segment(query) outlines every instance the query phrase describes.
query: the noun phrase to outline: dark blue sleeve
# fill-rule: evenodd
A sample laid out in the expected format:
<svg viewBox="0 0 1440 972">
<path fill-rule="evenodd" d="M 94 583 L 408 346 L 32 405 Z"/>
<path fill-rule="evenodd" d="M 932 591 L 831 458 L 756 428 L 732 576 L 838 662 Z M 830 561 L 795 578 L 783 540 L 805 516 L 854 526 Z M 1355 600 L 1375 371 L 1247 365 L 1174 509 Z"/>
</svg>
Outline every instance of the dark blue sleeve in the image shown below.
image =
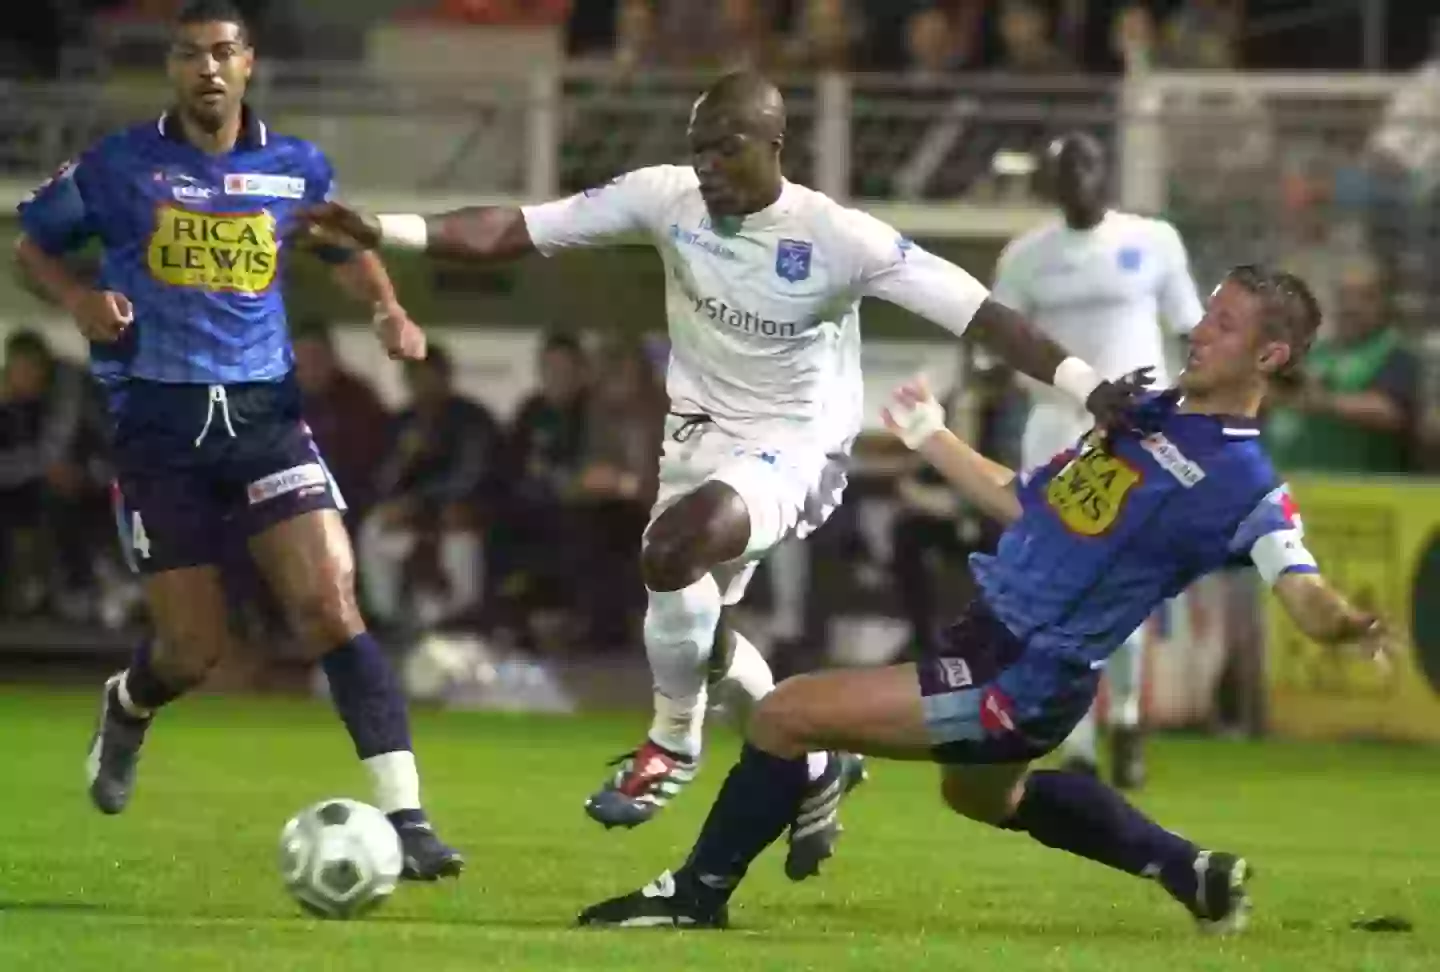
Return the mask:
<svg viewBox="0 0 1440 972">
<path fill-rule="evenodd" d="M 310 156 L 306 174 L 306 186 L 305 205 L 314 205 L 331 200 L 337 195 L 333 169 L 325 153 L 316 146 L 308 145 Z M 344 264 L 355 256 L 354 251 L 339 247 L 317 247 L 311 251 L 322 261 L 332 264 Z"/>
<path fill-rule="evenodd" d="M 98 152 L 91 150 L 77 162 L 68 162 L 18 206 L 18 212 L 23 233 L 44 252 L 57 257 L 81 248 L 100 232 L 100 219 L 96 204 L 104 195 L 104 163 Z"/>
</svg>

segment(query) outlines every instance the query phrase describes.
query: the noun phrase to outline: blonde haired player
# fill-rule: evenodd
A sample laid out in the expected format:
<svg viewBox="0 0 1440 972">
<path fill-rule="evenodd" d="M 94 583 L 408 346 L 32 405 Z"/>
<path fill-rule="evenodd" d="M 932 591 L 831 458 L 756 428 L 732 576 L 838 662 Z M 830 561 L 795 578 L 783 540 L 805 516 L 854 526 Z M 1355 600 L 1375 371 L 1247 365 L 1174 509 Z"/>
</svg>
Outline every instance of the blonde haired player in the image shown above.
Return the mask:
<svg viewBox="0 0 1440 972">
<path fill-rule="evenodd" d="M 1028 316 L 1045 334 L 1094 364 L 1103 376 L 1115 378 L 1142 367 L 1153 368 L 1159 385 L 1167 384 L 1164 323 L 1175 335 L 1187 335 L 1204 314 L 1182 240 L 1170 223 L 1112 210 L 1106 204 L 1107 169 L 1104 151 L 1094 137 L 1071 133 L 1054 140 L 1047 148 L 1042 175 L 1044 188 L 1061 210 L 1061 217 L 1015 239 L 1002 253 L 992 296 Z M 1144 780 L 1140 708 L 1144 657 L 1143 630 L 1136 630 L 1106 663 L 1114 784 L 1121 788 L 1138 787 Z M 1092 425 L 1092 417 L 1074 403 L 1036 385 L 1021 445 L 1022 468 L 1035 469 L 1072 444 Z M 1061 748 L 1067 768 L 1092 773 L 1098 771 L 1096 713 L 1093 708 Z"/>
<path fill-rule="evenodd" d="M 659 472 L 660 495 L 643 540 L 642 566 L 649 597 L 643 635 L 655 682 L 655 715 L 648 735 L 585 805 L 590 816 L 606 826 L 634 826 L 648 820 L 695 775 L 701 750 L 701 728 L 712 677 L 728 706 L 743 712 L 775 687 L 768 665 L 752 645 L 723 621 L 724 610 L 740 600 L 756 563 L 787 537 L 808 535 L 839 505 L 849 449 L 863 422 L 858 303 L 867 295 L 893 302 L 959 335 L 966 330 L 1019 371 L 1060 387 L 1104 421 L 1118 415 L 1135 396 L 1134 381 L 1107 382 L 1000 304 L 970 274 L 910 243 L 888 225 L 783 178 L 780 162 L 786 116 L 779 90 L 756 74 L 741 72 L 722 77 L 695 104 L 688 129 L 692 164 L 642 168 L 567 199 L 521 208 L 481 207 L 428 217 L 408 213 L 366 217 L 334 203 L 314 208 L 304 219 L 304 232 L 317 243 L 409 247 L 441 258 L 486 262 L 614 242 L 626 233 L 642 237 L 658 248 L 664 267 L 671 353 L 667 377 L 670 412 Z M 807 795 L 791 826 L 786 872 L 796 881 L 815 873 L 839 834 L 838 801 L 860 776 L 858 759 L 819 751 L 810 757 Z"/>
</svg>

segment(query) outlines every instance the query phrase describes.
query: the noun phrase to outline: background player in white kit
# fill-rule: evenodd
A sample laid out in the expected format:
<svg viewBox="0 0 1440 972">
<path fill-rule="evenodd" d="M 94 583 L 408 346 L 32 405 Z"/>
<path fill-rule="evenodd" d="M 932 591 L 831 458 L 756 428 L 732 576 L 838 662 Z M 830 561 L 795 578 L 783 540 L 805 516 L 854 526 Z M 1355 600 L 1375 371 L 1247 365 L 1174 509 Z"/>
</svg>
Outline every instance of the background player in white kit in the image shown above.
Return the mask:
<svg viewBox="0 0 1440 972">
<path fill-rule="evenodd" d="M 812 532 L 838 504 L 845 481 L 844 461 L 863 421 L 857 305 L 865 295 L 892 301 L 958 334 L 967 330 L 1019 371 L 1062 387 L 1103 420 L 1117 416 L 1134 395 L 1139 381 L 1106 381 L 989 296 L 986 288 L 961 269 L 915 246 L 884 223 L 783 178 L 779 161 L 786 120 L 780 93 L 760 76 L 739 72 L 720 79 L 696 103 L 688 130 L 694 165 L 643 168 L 564 200 L 522 208 L 480 207 L 429 217 L 408 214 L 365 217 L 335 203 L 315 208 L 306 218 L 302 234 L 325 244 L 404 246 L 451 260 L 492 261 L 612 242 L 624 234 L 644 235 L 657 247 L 664 261 L 671 353 L 666 383 L 670 401 L 657 504 L 643 541 L 642 566 L 649 597 L 643 635 L 655 682 L 655 717 L 647 738 L 585 807 L 605 826 L 634 826 L 651 818 L 697 771 L 708 688 L 712 685 L 742 714 L 774 687 L 765 659 L 721 618 L 726 607 L 739 602 L 757 561 L 785 537 Z M 810 793 L 792 827 L 786 873 L 798 880 L 815 873 L 839 833 L 836 812 L 841 796 L 859 779 L 859 760 L 812 755 Z"/>
<path fill-rule="evenodd" d="M 1079 132 L 1055 139 L 1048 147 L 1041 172 L 1043 189 L 1061 209 L 1061 217 L 1012 240 L 1000 257 L 993 297 L 1022 313 L 1050 337 L 1095 366 L 1102 376 L 1116 378 L 1143 367 L 1153 368 L 1159 385 L 1167 385 L 1165 325 L 1175 335 L 1187 335 L 1204 314 L 1190 271 L 1185 247 L 1175 228 L 1165 221 L 1119 212 L 1106 206 L 1108 173 L 1103 147 L 1093 137 Z M 1140 786 L 1144 776 L 1140 723 L 1143 658 L 1142 631 L 1137 631 L 1107 663 L 1113 782 L 1120 789 Z M 1086 411 L 1053 390 L 1036 384 L 1021 446 L 1022 468 L 1035 469 L 1075 443 L 1093 423 Z M 1092 709 L 1062 747 L 1068 768 L 1096 773 L 1096 712 Z"/>
</svg>

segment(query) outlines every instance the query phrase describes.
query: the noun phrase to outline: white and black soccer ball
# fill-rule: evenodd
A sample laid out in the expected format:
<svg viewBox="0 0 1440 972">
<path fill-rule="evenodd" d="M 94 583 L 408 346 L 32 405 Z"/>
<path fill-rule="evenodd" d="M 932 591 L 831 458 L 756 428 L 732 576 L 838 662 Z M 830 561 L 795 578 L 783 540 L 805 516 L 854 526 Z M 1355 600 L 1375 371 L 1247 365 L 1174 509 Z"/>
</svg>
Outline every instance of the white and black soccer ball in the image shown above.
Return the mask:
<svg viewBox="0 0 1440 972">
<path fill-rule="evenodd" d="M 279 861 L 282 879 L 288 891 L 305 910 L 319 917 L 343 919 L 360 916 L 385 900 L 396 888 L 403 865 L 403 854 L 398 835 L 387 817 L 377 808 L 351 799 L 333 798 L 314 804 L 293 817 L 285 826 L 280 838 Z"/>
</svg>

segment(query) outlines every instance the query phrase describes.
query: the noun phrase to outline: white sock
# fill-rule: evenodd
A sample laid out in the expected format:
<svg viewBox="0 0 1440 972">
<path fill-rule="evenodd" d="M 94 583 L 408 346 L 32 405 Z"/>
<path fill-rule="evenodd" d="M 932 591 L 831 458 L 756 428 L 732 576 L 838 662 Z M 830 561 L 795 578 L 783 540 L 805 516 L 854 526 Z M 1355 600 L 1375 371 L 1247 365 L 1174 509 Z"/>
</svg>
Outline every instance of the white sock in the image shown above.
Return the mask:
<svg viewBox="0 0 1440 972">
<path fill-rule="evenodd" d="M 403 810 L 421 810 L 419 775 L 414 755 L 408 751 L 395 751 L 364 759 L 363 763 L 371 774 L 374 786 L 376 806 L 383 812 L 387 814 Z"/>
<path fill-rule="evenodd" d="M 657 691 L 654 695 L 654 713 L 648 739 L 669 752 L 692 759 L 698 759 L 702 747 L 703 727 L 707 702 L 707 693 L 704 685 L 697 695 L 679 699 L 672 699 Z"/>
<path fill-rule="evenodd" d="M 357 543 L 357 551 L 361 564 L 359 577 L 369 609 L 382 622 L 392 622 L 399 617 L 404 586 L 404 570 L 406 562 L 416 544 L 416 538 L 412 532 L 387 530 L 373 518 L 362 524 Z"/>
<path fill-rule="evenodd" d="M 690 586 L 676 591 L 658 592 L 649 590 L 643 632 L 647 655 L 658 692 L 672 699 L 685 699 L 699 694 L 705 685 L 707 664 L 711 655 L 722 608 L 721 592 L 714 577 L 708 573 Z"/>
<path fill-rule="evenodd" d="M 1140 726 L 1145 643 L 1142 630 L 1136 630 L 1111 657 L 1106 666 L 1106 674 L 1108 693 L 1108 724 L 1113 728 L 1134 728 Z"/>
<path fill-rule="evenodd" d="M 442 572 L 447 582 L 450 598 L 447 608 L 452 613 L 459 612 L 475 607 L 480 600 L 483 581 L 482 547 L 479 535 L 469 531 L 450 531 L 443 534 L 440 540 L 439 558 Z"/>
<path fill-rule="evenodd" d="M 733 633 L 735 645 L 729 666 L 717 683 L 717 691 L 732 719 L 732 724 L 743 731 L 755 704 L 775 689 L 775 684 L 773 675 L 767 661 L 744 635 L 737 631 Z"/>
<path fill-rule="evenodd" d="M 652 741 L 670 751 L 692 757 L 700 755 L 706 698 L 706 671 L 722 609 L 722 596 L 714 577 L 708 573 L 692 585 L 677 591 L 661 592 L 649 591 L 644 626 L 644 641 L 655 685 L 655 715 L 650 734 Z"/>
<path fill-rule="evenodd" d="M 1072 731 L 1061 747 L 1063 755 L 1070 758 L 1083 760 L 1092 764 L 1098 763 L 1097 744 L 1096 705 L 1092 705 L 1085 715 Z"/>
<path fill-rule="evenodd" d="M 768 561 L 774 607 L 771 623 L 771 636 L 778 640 L 794 640 L 804 636 L 806 599 L 809 581 L 809 551 L 803 541 L 792 537 L 782 542 L 771 551 Z"/>
<path fill-rule="evenodd" d="M 809 781 L 813 783 L 825 773 L 828 767 L 830 755 L 827 751 L 818 751 L 807 754 L 807 771 Z"/>
</svg>

